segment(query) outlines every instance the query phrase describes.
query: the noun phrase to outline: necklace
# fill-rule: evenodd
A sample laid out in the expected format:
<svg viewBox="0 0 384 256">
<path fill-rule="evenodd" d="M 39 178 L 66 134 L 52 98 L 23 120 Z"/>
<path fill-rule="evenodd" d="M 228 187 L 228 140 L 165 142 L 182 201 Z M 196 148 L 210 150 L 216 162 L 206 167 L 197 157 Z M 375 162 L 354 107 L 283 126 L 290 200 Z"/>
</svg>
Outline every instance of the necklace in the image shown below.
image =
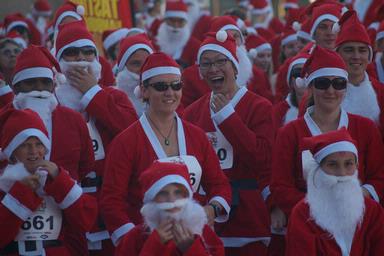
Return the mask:
<svg viewBox="0 0 384 256">
<path fill-rule="evenodd" d="M 173 129 L 174 125 L 174 123 L 176 122 L 172 121 L 172 125 L 169 131 L 167 136 L 164 136 L 160 130 L 152 120 L 149 116 L 148 114 L 147 116 L 148 118 L 153 125 L 154 127 L 163 138 L 164 139 L 164 143 L 167 147 L 168 146 L 170 145 L 170 141 L 169 138 Z"/>
</svg>

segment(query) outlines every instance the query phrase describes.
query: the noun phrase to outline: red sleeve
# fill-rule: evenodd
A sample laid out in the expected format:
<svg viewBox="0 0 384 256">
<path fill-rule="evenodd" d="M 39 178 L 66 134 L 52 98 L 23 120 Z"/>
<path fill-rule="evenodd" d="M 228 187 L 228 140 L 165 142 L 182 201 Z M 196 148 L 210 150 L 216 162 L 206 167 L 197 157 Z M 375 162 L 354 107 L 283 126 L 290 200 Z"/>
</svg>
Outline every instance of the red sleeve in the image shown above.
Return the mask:
<svg viewBox="0 0 384 256">
<path fill-rule="evenodd" d="M 9 243 L 14 240 L 17 235 L 20 228 L 23 223 L 28 217 L 28 212 L 31 214 L 36 210 L 43 200 L 35 194 L 34 191 L 25 185 L 19 182 L 15 182 L 8 193 L 0 192 L 2 194 L 1 198 L 0 209 L 0 248 L 4 247 Z"/>
<path fill-rule="evenodd" d="M 14 97 L 14 93 L 13 92 L 9 92 L 5 94 L 0 96 L 0 109 L 13 101 Z"/>
<path fill-rule="evenodd" d="M 130 125 L 137 120 L 137 115 L 135 110 L 125 93 L 121 91 L 114 88 L 104 88 L 96 93 L 96 94 L 89 103 L 86 108 L 86 111 L 92 116 L 96 118 L 97 122 L 101 123 L 105 127 L 115 136 Z"/>
<path fill-rule="evenodd" d="M 100 84 L 103 86 L 111 86 L 115 85 L 115 80 L 111 65 L 104 57 L 100 56 L 99 59 L 100 63 L 102 67 L 101 73 L 101 77 L 99 81 L 99 85 Z"/>
<path fill-rule="evenodd" d="M 370 212 L 365 213 L 365 216 L 369 214 L 370 224 L 367 228 L 368 234 L 364 238 L 369 241 L 369 250 L 368 254 L 374 256 L 380 256 L 383 254 L 384 246 L 384 225 L 378 225 L 378 223 L 384 223 L 384 215 L 383 208 L 378 204 L 372 200 L 366 199 L 366 204 L 370 204 L 373 206 L 365 208 L 371 208 Z"/>
<path fill-rule="evenodd" d="M 95 166 L 95 162 L 93 148 L 92 140 L 91 140 L 87 126 L 84 120 L 82 118 L 78 120 L 79 131 L 81 140 L 81 148 L 79 166 L 78 172 L 79 174 L 79 181 L 81 181 L 85 178 L 88 173 L 92 171 Z"/>
<path fill-rule="evenodd" d="M 90 230 L 96 220 L 97 214 L 97 203 L 95 198 L 87 194 L 83 194 L 80 186 L 71 178 L 66 170 L 60 168 L 58 176 L 53 180 L 48 178 L 44 188 L 47 194 L 53 197 L 55 201 L 63 211 L 67 223 L 68 223 L 80 231 L 85 232 Z"/>
<path fill-rule="evenodd" d="M 161 256 L 167 254 L 165 253 L 167 250 L 167 244 L 163 244 L 161 241 L 159 236 L 156 230 L 154 230 L 149 236 L 145 242 L 141 250 L 139 255 L 142 256 Z"/>
<path fill-rule="evenodd" d="M 249 83 L 248 82 L 247 88 L 257 94 L 265 98 L 271 102 L 272 104 L 274 101 L 274 97 L 272 93 L 270 84 L 268 80 L 268 78 L 264 71 L 260 70 L 257 68 L 253 67 L 253 77 Z"/>
<path fill-rule="evenodd" d="M 143 233 L 142 235 L 143 230 L 142 230 L 141 226 L 136 226 L 133 230 L 127 233 L 121 240 L 116 248 L 114 256 L 128 256 L 126 255 L 132 256 L 138 256 L 143 245 Z"/>
<path fill-rule="evenodd" d="M 277 74 L 276 82 L 276 86 L 275 103 L 282 101 L 285 99 L 289 92 L 289 87 L 286 81 L 288 80 L 286 79 L 288 70 L 288 66 L 287 64 L 283 64 L 280 68 Z"/>
<path fill-rule="evenodd" d="M 273 198 L 275 204 L 288 215 L 297 202 L 304 198 L 305 194 L 297 189 L 296 184 L 295 162 L 297 158 L 298 146 L 297 138 L 295 138 L 295 132 L 294 127 L 291 123 L 279 129 L 276 140 L 272 158 L 272 164 L 271 185 L 270 187 Z"/>
</svg>

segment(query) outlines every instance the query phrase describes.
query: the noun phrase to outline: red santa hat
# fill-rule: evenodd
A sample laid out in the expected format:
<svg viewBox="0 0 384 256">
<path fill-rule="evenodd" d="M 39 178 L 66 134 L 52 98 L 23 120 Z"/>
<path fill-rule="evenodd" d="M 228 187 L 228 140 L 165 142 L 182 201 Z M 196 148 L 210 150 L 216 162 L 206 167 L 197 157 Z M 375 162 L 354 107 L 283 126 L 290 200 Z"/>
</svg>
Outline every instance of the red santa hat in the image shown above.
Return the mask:
<svg viewBox="0 0 384 256">
<path fill-rule="evenodd" d="M 329 4 L 337 5 L 340 8 L 344 7 L 342 6 L 344 5 L 340 3 L 336 0 L 315 0 L 317 1 L 313 1 L 310 5 L 309 4 L 306 8 L 305 14 L 310 17 L 313 15 L 313 10 L 318 7 L 322 5 Z"/>
<path fill-rule="evenodd" d="M 296 41 L 297 41 L 297 35 L 296 31 L 292 28 L 290 27 L 286 27 L 283 32 L 281 36 L 281 46 L 284 46 L 291 42 Z"/>
<path fill-rule="evenodd" d="M 188 7 L 184 2 L 180 0 L 181 1 L 167 1 L 166 4 L 166 8 L 164 16 L 164 19 L 169 18 L 180 18 L 186 20 L 188 20 L 188 14 L 187 16 L 188 11 Z"/>
<path fill-rule="evenodd" d="M 290 83 L 291 73 L 294 66 L 301 64 L 305 64 L 310 55 L 306 52 L 300 52 L 300 53 L 293 57 L 287 60 L 288 69 L 287 70 L 287 76 L 286 78 L 288 86 Z"/>
<path fill-rule="evenodd" d="M 103 46 L 105 50 L 107 50 L 112 46 L 118 43 L 129 34 L 129 29 L 127 28 L 120 28 L 118 29 L 111 29 L 103 31 L 102 36 Z"/>
<path fill-rule="evenodd" d="M 308 137 L 303 139 L 304 148 L 307 148 L 313 155 L 313 157 L 319 165 L 323 159 L 329 155 L 333 153 L 340 152 L 352 152 L 358 159 L 358 153 L 355 141 L 351 137 L 348 131 L 344 126 L 340 129 L 335 131 L 328 132 L 317 136 Z"/>
<path fill-rule="evenodd" d="M 380 24 L 378 30 L 377 29 L 376 39 L 376 43 L 379 40 L 384 38 L 384 19 Z"/>
<path fill-rule="evenodd" d="M 70 1 L 67 1 L 59 7 L 56 11 L 55 16 L 53 22 L 54 26 L 54 30 L 57 30 L 63 19 L 69 16 L 74 18 L 78 20 L 82 20 L 85 12 L 84 6 L 80 5 L 77 4 Z"/>
<path fill-rule="evenodd" d="M 310 34 L 311 27 L 312 23 L 311 24 L 311 19 L 307 18 L 301 23 L 295 22 L 294 21 L 292 25 L 293 29 L 297 31 L 297 37 L 299 37 L 309 41 L 313 41 L 313 39 Z"/>
<path fill-rule="evenodd" d="M 175 60 L 166 54 L 161 52 L 156 52 L 158 53 L 153 53 L 147 57 L 141 69 L 140 76 L 140 81 L 142 82 L 156 76 L 164 74 L 172 74 L 181 75 L 180 67 L 179 66 Z"/>
<path fill-rule="evenodd" d="M 341 17 L 340 21 L 334 24 L 332 30 L 338 34 L 335 44 L 337 49 L 343 44 L 347 42 L 358 42 L 366 44 L 369 48 L 370 54 L 370 60 L 372 60 L 373 54 L 373 50 L 372 50 L 370 38 L 365 27 L 359 20 L 357 14 L 354 10 L 349 10 Z"/>
<path fill-rule="evenodd" d="M 327 76 L 336 76 L 344 78 L 348 80 L 348 73 L 346 70 L 346 66 L 343 60 L 338 53 L 334 51 L 320 47 L 316 45 L 310 54 L 310 56 L 305 63 L 302 70 L 301 77 L 305 78 L 296 78 L 296 85 L 301 87 L 309 85 L 315 78 Z"/>
<path fill-rule="evenodd" d="M 7 33 L 6 37 L 14 41 L 18 44 L 24 49 L 28 46 L 27 43 L 24 39 L 17 31 L 14 30 L 12 31 L 11 32 Z"/>
<path fill-rule="evenodd" d="M 40 118 L 38 114 L 33 111 L 28 109 L 22 110 L 17 110 L 13 108 L 3 112 L 0 116 L 0 122 L 1 126 L 0 133 L 0 147 L 2 152 L 8 160 L 10 158 L 15 149 L 30 137 L 37 137 L 43 144 L 48 151 L 51 147 L 50 141 L 48 138 L 48 133 L 43 122 Z"/>
<path fill-rule="evenodd" d="M 25 28 L 29 31 L 30 29 L 28 20 L 21 14 L 19 13 L 16 13 L 8 15 L 4 18 L 4 28 L 5 26 L 6 33 L 8 33 L 13 29 L 16 27 L 20 26 Z"/>
<path fill-rule="evenodd" d="M 48 50 L 44 47 L 31 45 L 21 52 L 18 56 L 16 60 L 16 64 L 13 73 L 12 84 L 14 85 L 21 81 L 32 78 L 42 77 L 47 78 L 54 80 L 54 78 L 62 79 L 63 74 L 57 73 L 61 71 L 58 63 Z"/>
<path fill-rule="evenodd" d="M 153 200 L 161 189 L 170 184 L 176 183 L 182 185 L 188 192 L 188 198 L 191 199 L 193 194 L 192 189 L 190 182 L 190 178 L 187 166 L 181 163 L 171 163 L 155 161 L 150 167 L 141 174 L 139 180 L 142 190 L 144 194 L 143 199 L 144 204 L 149 202 Z"/>
<path fill-rule="evenodd" d="M 200 59 L 203 52 L 209 50 L 218 52 L 226 56 L 235 66 L 237 71 L 239 71 L 239 64 L 238 59 L 236 53 L 236 43 L 234 38 L 225 31 L 221 30 L 215 33 L 211 32 L 207 34 L 205 40 L 201 44 L 198 52 L 197 59 L 197 63 L 200 64 Z"/>
<path fill-rule="evenodd" d="M 285 4 L 284 2 L 283 7 L 286 9 L 290 9 L 290 8 L 294 9 L 298 9 L 299 8 L 298 1 L 299 0 L 285 0 Z"/>
<path fill-rule="evenodd" d="M 238 26 L 237 22 L 236 21 L 232 16 L 226 15 L 227 16 L 223 16 L 215 17 L 211 23 L 209 32 L 214 32 L 230 30 L 235 30 L 239 32 L 241 37 L 242 42 L 244 43 L 245 40 L 244 39 L 242 32 Z"/>
<path fill-rule="evenodd" d="M 255 15 L 264 14 L 272 11 L 272 9 L 268 1 L 266 0 L 251 0 L 250 3 L 252 10 L 251 9 L 252 14 L 257 14 Z"/>
<path fill-rule="evenodd" d="M 90 46 L 94 47 L 98 56 L 97 48 L 92 35 L 88 30 L 84 21 L 80 20 L 81 21 L 70 22 L 72 23 L 63 24 L 59 26 L 59 32 L 56 39 L 56 60 L 60 60 L 65 49 L 72 47 L 79 47 Z"/>
<path fill-rule="evenodd" d="M 258 55 L 257 54 L 262 52 L 266 50 L 272 50 L 270 43 L 268 43 L 266 39 L 265 39 L 261 36 L 254 34 L 250 34 L 252 35 L 248 35 L 246 39 L 245 45 L 248 52 L 251 57 L 254 58 Z"/>
<path fill-rule="evenodd" d="M 140 49 L 142 49 L 148 51 L 151 55 L 154 51 L 153 50 L 154 48 L 150 40 L 147 36 L 146 34 L 142 33 L 143 34 L 139 34 L 125 38 L 121 41 L 120 45 L 120 49 L 117 60 L 118 70 L 119 72 L 123 70 L 126 63 L 130 56 L 135 52 Z"/>
<path fill-rule="evenodd" d="M 314 8 L 313 11 L 312 15 L 311 24 L 310 34 L 313 39 L 314 35 L 317 28 L 320 23 L 325 20 L 329 20 L 333 22 L 338 22 L 341 15 L 342 10 L 341 10 L 340 6 L 333 4 L 324 4 Z"/>
<path fill-rule="evenodd" d="M 46 0 L 36 0 L 33 5 L 32 9 L 32 13 L 35 15 L 40 16 L 50 16 L 52 13 L 52 9 L 50 3 Z"/>
</svg>

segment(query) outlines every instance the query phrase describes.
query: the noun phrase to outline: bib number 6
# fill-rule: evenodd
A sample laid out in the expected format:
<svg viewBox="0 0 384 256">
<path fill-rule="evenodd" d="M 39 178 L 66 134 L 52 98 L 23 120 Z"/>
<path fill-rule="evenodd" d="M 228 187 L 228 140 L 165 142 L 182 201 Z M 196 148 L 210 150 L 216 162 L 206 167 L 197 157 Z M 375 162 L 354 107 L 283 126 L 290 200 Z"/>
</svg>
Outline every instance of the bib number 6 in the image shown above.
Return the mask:
<svg viewBox="0 0 384 256">
<path fill-rule="evenodd" d="M 35 216 L 31 219 L 30 217 L 24 222 L 21 228 L 24 230 L 28 230 L 32 228 L 36 230 L 41 230 L 45 228 L 45 225 L 49 225 L 49 229 L 52 230 L 53 228 L 53 216 L 51 216 L 44 220 L 44 217 L 39 215 Z"/>
</svg>

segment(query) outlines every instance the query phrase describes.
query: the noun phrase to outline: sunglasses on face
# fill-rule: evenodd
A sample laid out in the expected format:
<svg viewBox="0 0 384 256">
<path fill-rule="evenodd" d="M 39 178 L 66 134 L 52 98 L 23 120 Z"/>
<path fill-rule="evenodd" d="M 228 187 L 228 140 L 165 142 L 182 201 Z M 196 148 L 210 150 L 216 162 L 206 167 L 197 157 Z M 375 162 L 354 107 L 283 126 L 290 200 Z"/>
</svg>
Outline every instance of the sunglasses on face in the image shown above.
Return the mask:
<svg viewBox="0 0 384 256">
<path fill-rule="evenodd" d="M 330 79 L 322 77 L 314 79 L 314 86 L 316 89 L 323 90 L 327 90 L 332 84 L 332 87 L 336 90 L 342 90 L 346 89 L 347 85 L 347 80 L 343 78 L 338 78 Z"/>
<path fill-rule="evenodd" d="M 85 56 L 97 55 L 96 54 L 96 50 L 94 47 L 88 46 L 84 46 L 86 47 L 70 47 L 64 50 L 63 55 L 65 56 L 72 57 L 77 56 L 81 53 L 80 52 Z"/>
<path fill-rule="evenodd" d="M 172 90 L 177 91 L 181 89 L 182 87 L 182 83 L 181 81 L 177 81 L 177 82 L 168 83 L 164 82 L 158 82 L 150 84 L 148 85 L 154 88 L 155 90 L 160 92 L 167 91 L 170 86 Z"/>
</svg>

